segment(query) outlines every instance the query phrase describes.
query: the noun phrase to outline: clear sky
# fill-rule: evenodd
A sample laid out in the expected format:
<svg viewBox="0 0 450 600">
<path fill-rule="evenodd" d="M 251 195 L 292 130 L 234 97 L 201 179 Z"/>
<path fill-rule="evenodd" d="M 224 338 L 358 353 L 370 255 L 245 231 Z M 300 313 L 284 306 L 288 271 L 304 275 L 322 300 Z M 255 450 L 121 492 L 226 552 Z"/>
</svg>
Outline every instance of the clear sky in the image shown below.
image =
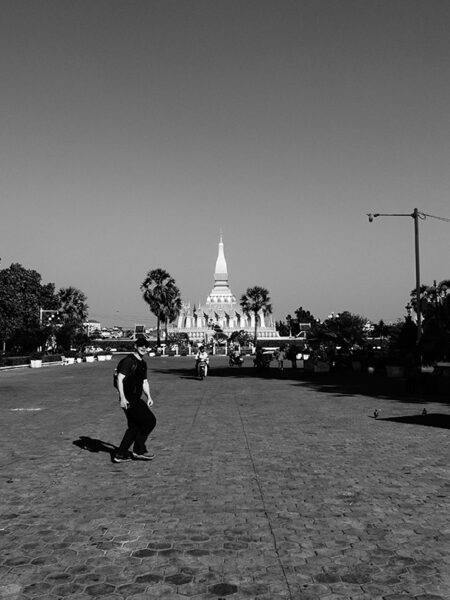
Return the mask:
<svg viewBox="0 0 450 600">
<path fill-rule="evenodd" d="M 41 272 L 44 282 L 79 288 L 87 294 L 91 317 L 111 326 L 154 322 L 138 289 L 148 270 L 161 266 L 175 278 L 185 301 L 204 302 L 212 287 L 220 229 L 223 233 L 231 290 L 239 298 L 248 286 L 260 285 L 269 289 L 277 321 L 301 305 L 319 318 L 344 310 L 386 322 L 401 317 L 415 283 L 413 218 L 380 218 L 369 224 L 366 212 L 411 213 L 415 207 L 428 214 L 450 218 L 450 2 L 443 0 L 3 0 L 0 24 L 0 175 L 1 187 L 0 244 L 1 268 L 17 262 Z M 450 278 L 450 223 L 433 219 L 420 222 L 422 282 Z"/>
</svg>

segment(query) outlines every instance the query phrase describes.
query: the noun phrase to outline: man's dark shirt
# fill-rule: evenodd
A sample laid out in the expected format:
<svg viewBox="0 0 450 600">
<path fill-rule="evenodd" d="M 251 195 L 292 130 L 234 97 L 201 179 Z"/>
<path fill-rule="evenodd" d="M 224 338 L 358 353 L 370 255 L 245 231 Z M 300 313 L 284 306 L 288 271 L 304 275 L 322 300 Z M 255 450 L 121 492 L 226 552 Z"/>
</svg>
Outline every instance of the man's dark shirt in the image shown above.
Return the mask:
<svg viewBox="0 0 450 600">
<path fill-rule="evenodd" d="M 125 376 L 123 382 L 124 393 L 127 400 L 136 400 L 141 397 L 143 389 L 143 381 L 147 379 L 147 365 L 146 361 L 137 359 L 134 354 L 129 354 L 122 362 L 120 366 L 119 373 L 121 373 Z"/>
</svg>

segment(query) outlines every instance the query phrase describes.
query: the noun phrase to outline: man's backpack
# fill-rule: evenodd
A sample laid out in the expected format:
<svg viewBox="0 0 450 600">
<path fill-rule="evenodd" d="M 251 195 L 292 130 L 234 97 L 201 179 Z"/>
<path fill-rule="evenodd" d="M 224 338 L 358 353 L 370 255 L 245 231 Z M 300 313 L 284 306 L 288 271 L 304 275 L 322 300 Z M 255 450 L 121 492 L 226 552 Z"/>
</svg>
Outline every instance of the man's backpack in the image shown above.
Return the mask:
<svg viewBox="0 0 450 600">
<path fill-rule="evenodd" d="M 118 375 L 120 371 L 122 365 L 125 360 L 130 356 L 132 356 L 134 360 L 133 359 L 132 365 L 132 369 L 131 373 L 134 373 L 137 368 L 137 359 L 132 354 L 125 357 L 124 357 L 120 360 L 115 369 L 113 375 L 113 384 L 114 388 L 118 389 Z"/>
</svg>

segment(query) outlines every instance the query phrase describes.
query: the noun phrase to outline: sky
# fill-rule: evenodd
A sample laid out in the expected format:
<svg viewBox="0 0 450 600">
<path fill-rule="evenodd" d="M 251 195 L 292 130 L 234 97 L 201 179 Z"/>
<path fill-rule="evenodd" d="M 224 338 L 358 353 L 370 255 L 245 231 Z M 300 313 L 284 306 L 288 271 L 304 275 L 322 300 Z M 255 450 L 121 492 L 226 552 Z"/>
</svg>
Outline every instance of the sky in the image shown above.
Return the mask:
<svg viewBox="0 0 450 600">
<path fill-rule="evenodd" d="M 321 319 L 333 312 L 350 311 L 376 321 L 401 319 L 415 282 L 414 211 L 450 219 L 450 35 L 450 1 L 441 0 L 3 0 L 0 27 L 0 183 L 0 268 L 17 262 L 40 273 L 44 282 L 54 282 L 57 288 L 75 286 L 87 295 L 90 317 L 106 325 L 154 324 L 139 288 L 149 270 L 162 267 L 174 277 L 185 302 L 203 303 L 213 287 L 219 237 L 222 230 L 230 287 L 238 300 L 249 286 L 268 288 L 276 321 L 302 306 Z M 450 222 L 428 217 L 419 221 L 421 283 L 450 278 Z M 401 213 L 405 217 L 379 217 L 370 224 L 366 213 Z"/>
</svg>

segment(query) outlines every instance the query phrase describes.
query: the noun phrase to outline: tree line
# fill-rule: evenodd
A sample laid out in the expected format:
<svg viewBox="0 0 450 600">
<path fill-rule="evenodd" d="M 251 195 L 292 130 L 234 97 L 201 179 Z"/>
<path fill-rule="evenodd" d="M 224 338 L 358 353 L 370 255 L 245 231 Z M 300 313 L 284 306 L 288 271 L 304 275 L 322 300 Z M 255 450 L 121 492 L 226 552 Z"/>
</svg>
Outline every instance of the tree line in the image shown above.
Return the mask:
<svg viewBox="0 0 450 600">
<path fill-rule="evenodd" d="M 44 283 L 40 274 L 32 269 L 27 269 L 17 262 L 0 271 L 0 338 L 2 350 L 28 352 L 50 344 L 55 348 L 68 351 L 72 346 L 79 348 L 89 342 L 83 326 L 88 316 L 87 296 L 80 290 L 72 286 L 56 289 L 54 283 Z M 281 336 L 297 337 L 303 328 L 309 337 L 336 340 L 347 346 L 364 345 L 368 337 L 397 338 L 402 328 L 410 332 L 402 337 L 414 341 L 414 324 L 410 318 L 388 325 L 380 321 L 367 330 L 368 318 L 346 311 L 331 315 L 321 322 L 309 311 L 300 306 L 293 315 L 288 314 L 284 320 L 275 322 Z M 421 285 L 419 300 L 416 299 L 416 289 L 411 292 L 409 311 L 416 311 L 418 300 L 423 318 L 420 352 L 427 362 L 450 357 L 450 279 L 429 286 Z M 182 308 L 181 292 L 172 276 L 164 268 L 156 268 L 148 271 L 140 287 L 143 299 L 157 319 L 157 343 L 160 344 L 161 328 L 164 327 L 167 339 L 168 325 L 176 320 Z M 272 314 L 272 307 L 269 291 L 261 286 L 248 287 L 240 299 L 240 306 L 247 317 L 254 316 L 255 327 L 252 340 L 257 341 L 260 312 L 266 316 Z M 239 338 L 239 332 L 234 332 L 234 338 Z"/>
<path fill-rule="evenodd" d="M 41 274 L 32 269 L 27 269 L 18 263 L 13 263 L 7 268 L 0 270 L 0 336 L 2 352 L 31 352 L 50 343 L 62 350 L 69 350 L 72 344 L 78 344 L 84 340 L 83 325 L 87 317 L 88 311 L 87 299 L 84 293 L 75 287 L 63 287 L 57 290 L 54 283 L 43 283 Z"/>
</svg>

